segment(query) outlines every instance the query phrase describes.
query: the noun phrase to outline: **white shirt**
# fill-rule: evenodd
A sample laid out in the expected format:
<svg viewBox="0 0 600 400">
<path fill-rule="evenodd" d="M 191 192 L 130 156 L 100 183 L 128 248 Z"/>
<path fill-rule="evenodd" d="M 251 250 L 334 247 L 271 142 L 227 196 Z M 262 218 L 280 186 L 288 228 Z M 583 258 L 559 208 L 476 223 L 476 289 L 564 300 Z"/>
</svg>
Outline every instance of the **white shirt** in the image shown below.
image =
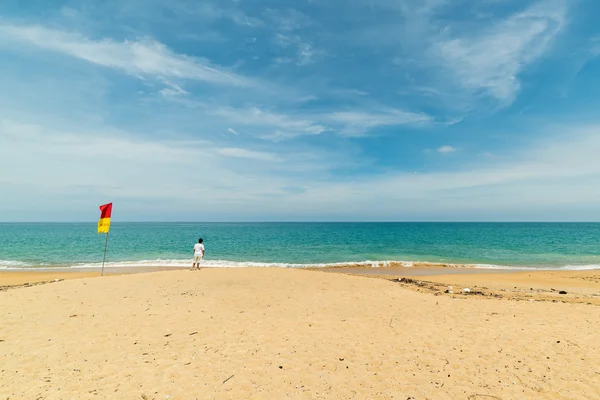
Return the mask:
<svg viewBox="0 0 600 400">
<path fill-rule="evenodd" d="M 200 243 L 198 243 L 194 245 L 194 255 L 202 257 L 203 255 L 204 249 L 204 245 Z"/>
</svg>

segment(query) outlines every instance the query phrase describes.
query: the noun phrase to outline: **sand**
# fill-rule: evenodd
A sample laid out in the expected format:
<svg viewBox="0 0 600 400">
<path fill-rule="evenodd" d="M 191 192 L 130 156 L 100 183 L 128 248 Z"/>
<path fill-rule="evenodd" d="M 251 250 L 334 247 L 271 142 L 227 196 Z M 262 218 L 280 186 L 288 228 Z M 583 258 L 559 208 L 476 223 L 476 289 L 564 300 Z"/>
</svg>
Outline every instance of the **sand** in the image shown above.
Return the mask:
<svg viewBox="0 0 600 400">
<path fill-rule="evenodd" d="M 74 268 L 64 269 L 60 268 L 52 269 L 43 269 L 15 270 L 0 270 L 0 289 L 12 286 L 18 286 L 30 284 L 48 283 L 57 280 L 76 279 L 101 276 L 101 269 L 97 268 Z M 163 271 L 168 270 L 184 270 L 190 268 L 182 268 L 151 266 L 135 267 L 128 268 L 118 267 L 106 268 L 103 274 L 108 276 L 115 275 L 132 274 Z"/>
<path fill-rule="evenodd" d="M 22 286 L 51 282 L 56 280 L 75 279 L 100 276 L 100 274 L 96 272 L 80 272 L 62 271 L 46 272 L 30 271 L 26 272 L 16 271 L 4 271 L 0 272 L 0 288 L 3 288 L 13 286 Z"/>
<path fill-rule="evenodd" d="M 464 297 L 466 288 L 470 291 L 467 295 L 477 295 L 514 300 L 528 300 L 579 303 L 600 305 L 600 270 L 576 271 L 532 271 L 496 270 L 465 268 L 427 268 L 423 269 L 401 268 L 331 268 L 323 271 L 368 276 L 392 280 L 401 280 L 400 284 L 408 288 L 422 292 L 428 292 L 439 295 L 448 290 L 452 290 L 454 298 Z"/>
<path fill-rule="evenodd" d="M 541 291 L 540 300 L 480 295 L 451 295 L 423 286 L 386 279 L 313 271 L 281 269 L 216 269 L 197 271 L 175 271 L 66 280 L 37 286 L 12 288 L 0 292 L 0 399 L 411 399 L 600 399 L 600 308 L 592 303 L 549 301 Z M 494 281 L 494 275 L 484 274 L 478 284 Z M 477 279 L 470 275 L 450 275 L 452 279 Z M 426 279 L 446 281 L 448 277 L 434 276 Z M 592 278 L 600 273 L 586 271 Z"/>
</svg>

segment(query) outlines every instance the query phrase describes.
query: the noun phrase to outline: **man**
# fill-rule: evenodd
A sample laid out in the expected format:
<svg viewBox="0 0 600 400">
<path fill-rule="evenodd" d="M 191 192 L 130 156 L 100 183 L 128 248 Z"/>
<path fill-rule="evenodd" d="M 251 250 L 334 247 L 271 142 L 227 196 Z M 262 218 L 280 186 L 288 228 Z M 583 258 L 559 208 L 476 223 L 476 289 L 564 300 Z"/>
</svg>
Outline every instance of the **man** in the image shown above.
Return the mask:
<svg viewBox="0 0 600 400">
<path fill-rule="evenodd" d="M 196 269 L 200 270 L 200 264 L 204 257 L 205 251 L 202 238 L 198 239 L 198 243 L 194 245 L 194 260 L 192 268 L 192 270 Z"/>
</svg>

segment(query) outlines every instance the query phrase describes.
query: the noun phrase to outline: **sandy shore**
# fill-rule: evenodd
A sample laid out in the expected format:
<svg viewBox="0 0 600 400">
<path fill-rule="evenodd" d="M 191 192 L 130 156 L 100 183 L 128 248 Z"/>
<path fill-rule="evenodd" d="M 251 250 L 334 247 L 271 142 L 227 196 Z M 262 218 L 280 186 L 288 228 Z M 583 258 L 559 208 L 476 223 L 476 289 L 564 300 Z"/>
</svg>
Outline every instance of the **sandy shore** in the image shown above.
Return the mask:
<svg viewBox="0 0 600 400">
<path fill-rule="evenodd" d="M 527 271 L 457 268 L 425 268 L 421 269 L 405 268 L 331 268 L 323 271 L 356 275 L 360 275 L 391 280 L 400 280 L 400 284 L 408 288 L 422 292 L 428 292 L 436 295 L 445 294 L 446 290 L 452 291 L 452 297 L 471 296 L 476 295 L 514 300 L 524 300 L 580 303 L 600 305 L 600 270 L 574 271 Z M 465 289 L 470 290 L 466 294 Z"/>
<path fill-rule="evenodd" d="M 101 269 L 78 269 L 72 268 L 70 269 L 59 269 L 21 270 L 0 270 L 0 288 L 14 286 L 52 282 L 56 280 L 60 280 L 101 277 Z M 185 268 L 176 268 L 154 267 L 150 266 L 141 268 L 106 268 L 103 274 L 108 276 L 115 275 L 134 274 L 141 273 L 156 272 L 168 270 L 179 270 Z"/>
<path fill-rule="evenodd" d="M 36 286 L 0 290 L 0 399 L 353 399 L 589 399 L 600 398 L 600 308 L 595 305 L 557 301 L 511 301 L 508 297 L 450 294 L 429 288 L 438 280 L 445 285 L 448 279 L 472 279 L 473 286 L 481 285 L 497 291 L 518 279 L 524 288 L 533 282 L 521 274 L 436 275 L 427 277 L 429 284 L 391 281 L 392 277 L 377 278 L 316 271 L 276 269 L 218 269 L 197 272 L 181 271 L 75 279 Z M 599 272 L 584 271 L 585 280 L 560 275 L 575 288 L 587 281 L 586 296 L 600 295 Z M 490 288 L 500 275 L 505 277 L 498 288 Z"/>
</svg>

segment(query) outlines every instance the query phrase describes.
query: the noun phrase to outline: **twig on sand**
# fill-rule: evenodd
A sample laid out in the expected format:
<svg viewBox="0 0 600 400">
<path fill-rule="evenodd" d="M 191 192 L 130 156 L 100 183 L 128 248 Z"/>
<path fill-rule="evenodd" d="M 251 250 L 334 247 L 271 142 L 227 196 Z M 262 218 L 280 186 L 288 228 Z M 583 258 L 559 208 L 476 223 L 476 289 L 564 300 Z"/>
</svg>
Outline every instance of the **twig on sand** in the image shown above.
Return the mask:
<svg viewBox="0 0 600 400">
<path fill-rule="evenodd" d="M 231 375 L 230 377 L 223 381 L 223 385 L 224 384 L 228 381 L 234 377 L 234 375 Z"/>
<path fill-rule="evenodd" d="M 389 325 L 392 329 L 393 328 L 392 324 L 393 318 L 393 316 L 390 320 Z"/>
<path fill-rule="evenodd" d="M 479 397 L 484 398 L 489 398 L 498 400 L 502 400 L 500 397 L 492 395 L 482 394 L 473 394 L 468 397 L 468 400 L 477 400 Z"/>
</svg>

